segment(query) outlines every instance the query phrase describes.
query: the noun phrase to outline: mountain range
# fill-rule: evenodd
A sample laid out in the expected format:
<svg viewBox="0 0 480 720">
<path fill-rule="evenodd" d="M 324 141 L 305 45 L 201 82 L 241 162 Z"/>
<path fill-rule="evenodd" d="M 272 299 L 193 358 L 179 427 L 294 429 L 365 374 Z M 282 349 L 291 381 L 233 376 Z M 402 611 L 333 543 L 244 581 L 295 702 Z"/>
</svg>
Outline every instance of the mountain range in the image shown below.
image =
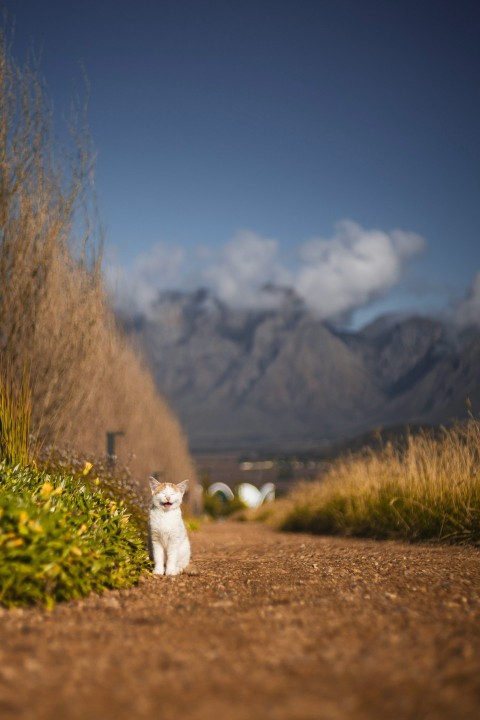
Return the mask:
<svg viewBox="0 0 480 720">
<path fill-rule="evenodd" d="M 131 316 L 123 312 L 118 320 L 150 366 L 158 388 L 178 414 L 194 451 L 308 448 L 358 434 L 375 427 L 403 423 L 446 423 L 466 416 L 468 400 L 474 412 L 480 404 L 480 330 L 472 328 L 462 330 L 440 319 L 418 316 L 383 316 L 357 332 L 343 331 L 315 318 L 291 289 L 272 287 L 268 289 L 272 301 L 265 309 L 243 310 L 228 307 L 206 289 L 189 292 L 171 291 L 162 293 L 148 314 Z"/>
</svg>

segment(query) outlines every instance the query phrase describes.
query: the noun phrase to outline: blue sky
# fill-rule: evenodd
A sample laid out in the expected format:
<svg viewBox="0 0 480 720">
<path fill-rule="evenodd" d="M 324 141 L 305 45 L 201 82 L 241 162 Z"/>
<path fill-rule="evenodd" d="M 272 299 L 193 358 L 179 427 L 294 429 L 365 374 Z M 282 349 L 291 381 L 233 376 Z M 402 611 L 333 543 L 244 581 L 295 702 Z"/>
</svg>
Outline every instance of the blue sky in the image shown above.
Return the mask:
<svg viewBox="0 0 480 720">
<path fill-rule="evenodd" d="M 291 284 L 321 318 L 351 318 L 355 326 L 386 310 L 404 309 L 430 312 L 460 301 L 472 287 L 480 309 L 480 246 L 478 229 L 480 201 L 480 14 L 476 2 L 349 0 L 279 2 L 171 1 L 69 0 L 6 0 L 3 4 L 16 19 L 14 53 L 21 61 L 29 45 L 41 50 L 41 66 L 56 113 L 60 114 L 82 81 L 81 63 L 91 83 L 89 119 L 97 156 L 97 186 L 101 216 L 106 232 L 106 272 L 121 301 L 145 307 L 161 288 L 210 284 L 225 300 L 242 306 L 268 302 L 260 289 L 265 281 Z"/>
</svg>

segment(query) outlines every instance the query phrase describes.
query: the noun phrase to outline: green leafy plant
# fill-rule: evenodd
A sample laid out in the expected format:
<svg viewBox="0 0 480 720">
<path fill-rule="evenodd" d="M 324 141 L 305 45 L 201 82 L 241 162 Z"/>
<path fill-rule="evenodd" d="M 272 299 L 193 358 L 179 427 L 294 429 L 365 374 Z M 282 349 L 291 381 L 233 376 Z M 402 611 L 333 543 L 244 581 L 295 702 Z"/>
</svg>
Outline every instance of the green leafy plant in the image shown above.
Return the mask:
<svg viewBox="0 0 480 720">
<path fill-rule="evenodd" d="M 88 467 L 83 478 L 50 474 L 29 468 L 11 467 L 2 462 L 0 469 L 0 603 L 8 607 L 38 603 L 51 607 L 58 601 L 81 597 L 93 591 L 132 586 L 149 566 L 145 548 L 145 539 L 123 503 L 105 495 L 99 488 L 87 481 Z"/>
</svg>

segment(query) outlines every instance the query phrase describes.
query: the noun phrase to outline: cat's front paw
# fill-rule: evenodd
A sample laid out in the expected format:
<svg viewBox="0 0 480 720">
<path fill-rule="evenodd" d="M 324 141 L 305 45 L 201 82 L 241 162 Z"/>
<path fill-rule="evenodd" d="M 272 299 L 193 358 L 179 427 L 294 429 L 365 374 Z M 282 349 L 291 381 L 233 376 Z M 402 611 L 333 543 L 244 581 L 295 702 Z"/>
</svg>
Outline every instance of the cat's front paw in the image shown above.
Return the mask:
<svg viewBox="0 0 480 720">
<path fill-rule="evenodd" d="M 179 575 L 182 571 L 181 569 L 177 568 L 168 568 L 168 566 L 165 572 L 165 575 L 170 576 L 174 576 Z"/>
<path fill-rule="evenodd" d="M 156 575 L 163 576 L 165 573 L 164 567 L 156 566 L 155 566 L 153 570 L 153 574 Z"/>
</svg>

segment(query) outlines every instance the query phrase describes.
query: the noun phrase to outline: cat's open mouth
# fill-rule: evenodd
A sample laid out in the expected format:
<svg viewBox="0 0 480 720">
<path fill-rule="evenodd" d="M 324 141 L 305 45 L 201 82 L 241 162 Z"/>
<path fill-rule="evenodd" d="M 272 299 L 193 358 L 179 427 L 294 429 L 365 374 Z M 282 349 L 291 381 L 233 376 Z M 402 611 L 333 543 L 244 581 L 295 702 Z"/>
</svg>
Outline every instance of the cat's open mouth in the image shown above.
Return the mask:
<svg viewBox="0 0 480 720">
<path fill-rule="evenodd" d="M 169 508 L 173 505 L 172 504 L 170 501 L 167 501 L 162 503 L 162 506 L 168 509 Z"/>
</svg>

